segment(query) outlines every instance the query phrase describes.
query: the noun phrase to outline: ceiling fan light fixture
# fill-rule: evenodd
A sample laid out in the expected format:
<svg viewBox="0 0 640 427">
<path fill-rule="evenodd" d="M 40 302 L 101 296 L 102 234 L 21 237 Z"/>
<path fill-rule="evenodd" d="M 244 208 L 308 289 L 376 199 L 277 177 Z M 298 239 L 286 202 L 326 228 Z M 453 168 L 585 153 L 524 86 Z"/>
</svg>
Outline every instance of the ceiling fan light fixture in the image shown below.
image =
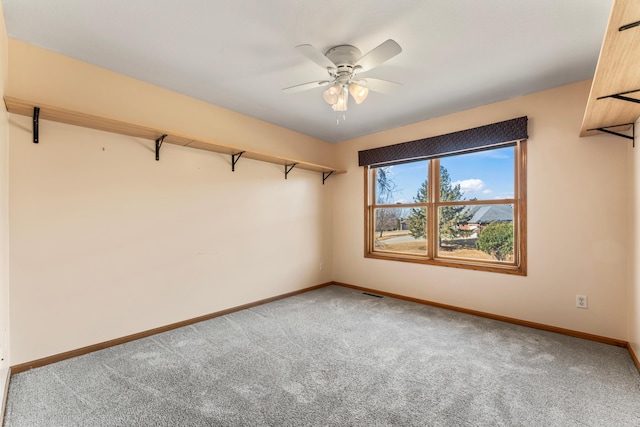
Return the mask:
<svg viewBox="0 0 640 427">
<path fill-rule="evenodd" d="M 393 39 L 388 39 L 367 53 L 363 55 L 357 47 L 350 45 L 340 45 L 334 46 L 323 53 L 309 44 L 297 45 L 296 49 L 310 60 L 326 70 L 330 79 L 300 84 L 282 89 L 287 93 L 296 93 L 300 91 L 317 88 L 319 86 L 331 85 L 323 93 L 323 99 L 337 112 L 346 112 L 349 95 L 353 97 L 356 103 L 360 104 L 367 98 L 370 88 L 375 92 L 388 92 L 400 84 L 388 81 L 372 78 L 368 80 L 356 78 L 361 72 L 366 72 L 389 60 L 402 52 L 402 48 Z"/>
<path fill-rule="evenodd" d="M 334 105 L 338 102 L 342 89 L 340 85 L 336 83 L 329 87 L 328 89 L 324 91 L 323 96 L 324 100 L 330 105 Z"/>
<path fill-rule="evenodd" d="M 365 87 L 355 83 L 351 83 L 349 86 L 349 92 L 353 97 L 357 104 L 359 104 L 363 102 L 367 97 L 369 92 L 369 89 Z"/>
</svg>

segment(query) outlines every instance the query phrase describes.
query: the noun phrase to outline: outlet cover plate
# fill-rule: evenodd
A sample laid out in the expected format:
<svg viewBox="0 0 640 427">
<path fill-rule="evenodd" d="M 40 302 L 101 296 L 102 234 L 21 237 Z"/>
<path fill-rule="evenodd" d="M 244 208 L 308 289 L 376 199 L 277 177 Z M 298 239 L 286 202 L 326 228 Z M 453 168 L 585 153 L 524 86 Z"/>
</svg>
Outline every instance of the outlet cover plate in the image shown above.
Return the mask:
<svg viewBox="0 0 640 427">
<path fill-rule="evenodd" d="M 578 308 L 587 309 L 588 307 L 588 299 L 586 295 L 576 295 L 576 307 Z"/>
</svg>

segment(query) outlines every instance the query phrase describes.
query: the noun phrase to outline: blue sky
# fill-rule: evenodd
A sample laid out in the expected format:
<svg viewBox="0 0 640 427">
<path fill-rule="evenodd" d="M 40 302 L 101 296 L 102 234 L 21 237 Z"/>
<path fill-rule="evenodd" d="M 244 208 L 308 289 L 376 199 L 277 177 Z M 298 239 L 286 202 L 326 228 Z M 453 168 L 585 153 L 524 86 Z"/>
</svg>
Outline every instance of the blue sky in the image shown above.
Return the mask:
<svg viewBox="0 0 640 427">
<path fill-rule="evenodd" d="M 484 200 L 507 198 L 512 198 L 514 194 L 514 146 L 499 149 L 450 157 L 441 159 L 441 165 L 447 169 L 454 184 L 460 184 L 466 199 L 478 198 Z M 391 175 L 396 186 L 393 198 L 393 203 L 411 203 L 416 195 L 419 187 L 427 177 L 427 161 L 395 165 L 390 168 Z"/>
</svg>

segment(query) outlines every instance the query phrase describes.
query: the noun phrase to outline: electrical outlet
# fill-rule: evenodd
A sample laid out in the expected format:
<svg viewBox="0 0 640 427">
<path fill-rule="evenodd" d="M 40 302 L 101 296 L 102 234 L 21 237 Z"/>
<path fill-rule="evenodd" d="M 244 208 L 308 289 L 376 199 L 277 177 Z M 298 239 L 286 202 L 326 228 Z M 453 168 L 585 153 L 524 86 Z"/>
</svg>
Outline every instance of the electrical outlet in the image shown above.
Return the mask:
<svg viewBox="0 0 640 427">
<path fill-rule="evenodd" d="M 323 271 L 324 269 L 324 263 L 320 263 L 320 271 Z"/>
<path fill-rule="evenodd" d="M 586 295 L 576 295 L 576 307 L 578 308 L 587 309 L 588 307 L 588 299 Z"/>
<path fill-rule="evenodd" d="M 8 332 L 6 329 L 3 334 L 2 341 L 0 344 L 0 362 L 3 362 L 6 358 L 6 357 L 5 353 L 8 346 Z"/>
</svg>

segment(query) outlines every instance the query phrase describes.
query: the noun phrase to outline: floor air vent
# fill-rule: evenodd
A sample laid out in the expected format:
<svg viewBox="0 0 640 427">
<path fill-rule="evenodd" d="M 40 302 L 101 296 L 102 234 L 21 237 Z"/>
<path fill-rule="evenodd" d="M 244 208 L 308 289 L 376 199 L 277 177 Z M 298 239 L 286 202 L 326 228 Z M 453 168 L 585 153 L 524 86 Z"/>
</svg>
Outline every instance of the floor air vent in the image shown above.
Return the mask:
<svg viewBox="0 0 640 427">
<path fill-rule="evenodd" d="M 366 295 L 378 298 L 383 298 L 383 296 L 373 294 L 365 292 L 362 293 L 365 295 Z"/>
</svg>

